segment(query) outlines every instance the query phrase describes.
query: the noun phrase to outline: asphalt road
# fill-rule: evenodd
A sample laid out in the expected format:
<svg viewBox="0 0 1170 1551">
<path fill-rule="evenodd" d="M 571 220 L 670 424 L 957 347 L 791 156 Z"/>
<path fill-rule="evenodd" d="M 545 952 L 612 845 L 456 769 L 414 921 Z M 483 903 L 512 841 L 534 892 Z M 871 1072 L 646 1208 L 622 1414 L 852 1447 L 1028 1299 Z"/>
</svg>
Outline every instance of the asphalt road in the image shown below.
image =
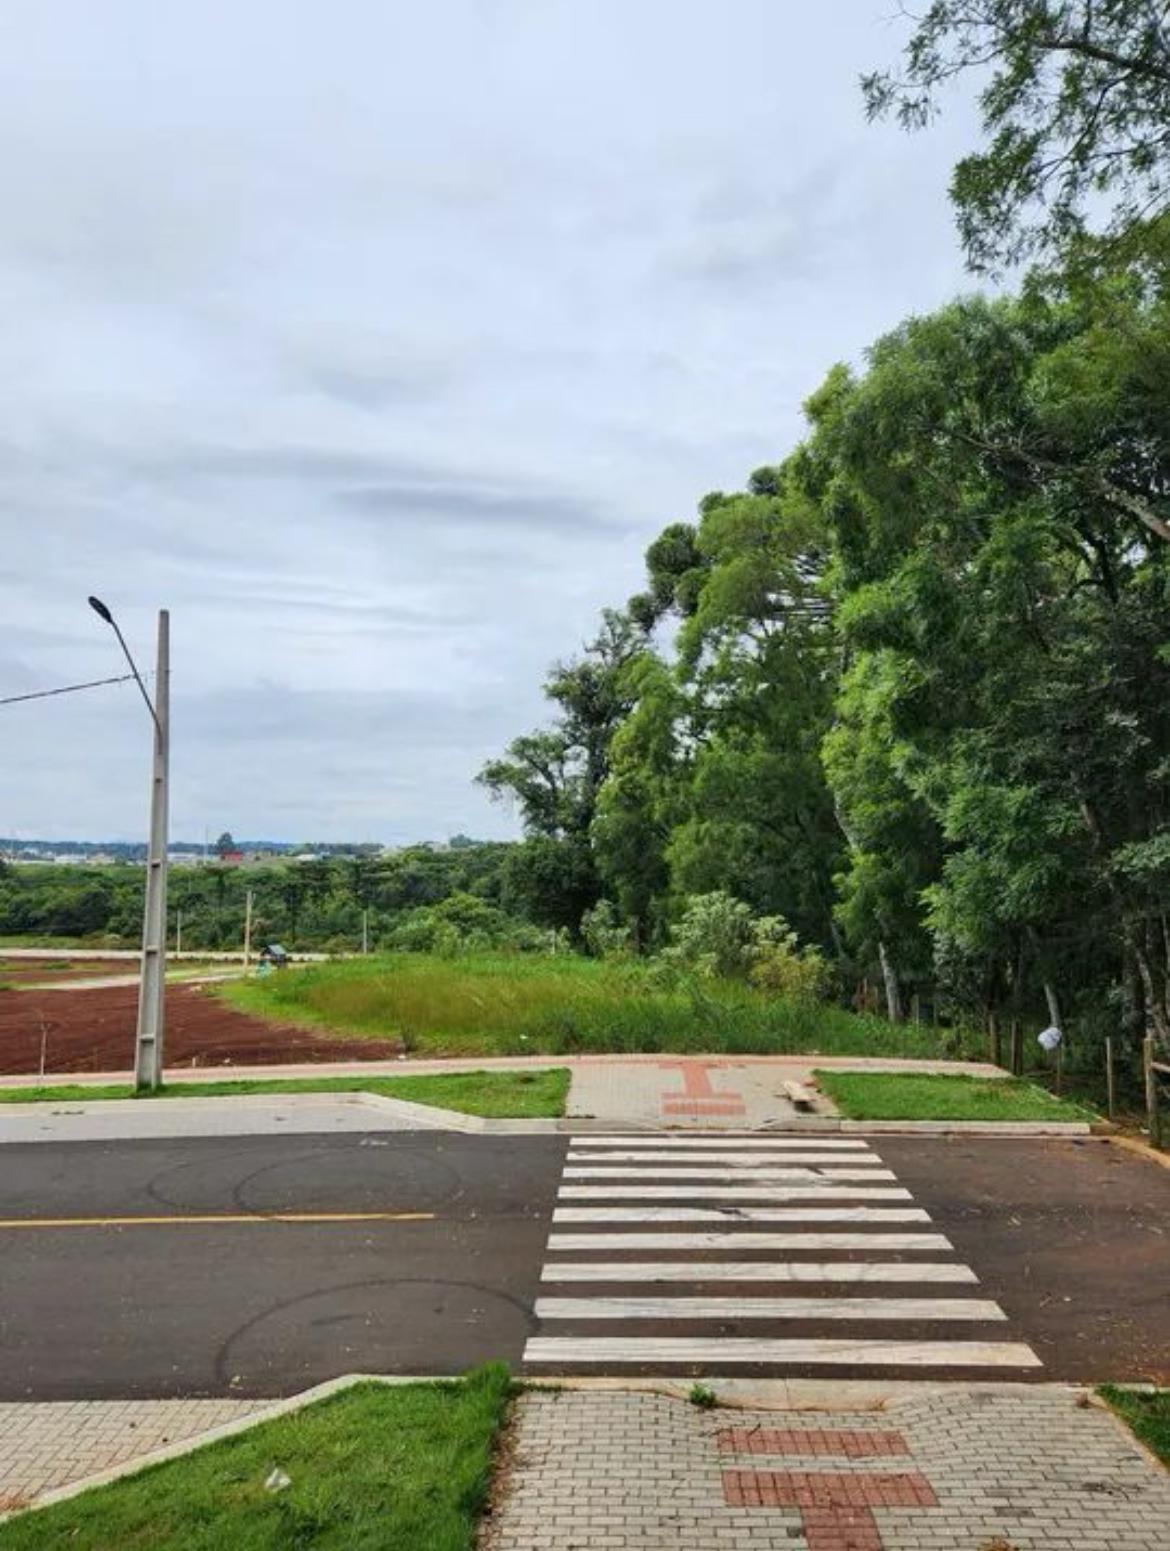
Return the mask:
<svg viewBox="0 0 1170 1551">
<path fill-rule="evenodd" d="M 1170 1170 L 1096 1138 L 1019 1141 L 990 1138 L 879 1138 L 875 1142 L 882 1156 L 980 1277 L 981 1292 L 999 1301 L 1012 1322 L 1045 1363 L 1037 1378 L 1092 1382 L 1126 1379 L 1170 1384 Z"/>
<path fill-rule="evenodd" d="M 527 1340 L 539 1331 L 533 1314 L 567 1139 L 382 1132 L 0 1146 L 0 1400 L 283 1394 L 343 1372 L 453 1373 L 497 1356 L 519 1366 Z M 872 1146 L 979 1279 L 972 1293 L 999 1301 L 1009 1319 L 997 1335 L 1030 1343 L 1045 1365 L 1017 1376 L 1035 1380 L 1170 1380 L 1170 1172 L 1100 1142 L 880 1137 Z M 721 1335 L 764 1334 L 759 1318 L 722 1324 Z M 649 1320 L 637 1327 L 648 1336 L 675 1334 L 670 1323 Z M 841 1327 L 816 1321 L 798 1333 L 835 1336 Z M 918 1339 L 925 1331 L 882 1324 L 880 1333 Z M 884 1296 L 915 1288 L 868 1288 Z M 585 1294 L 627 1291 L 591 1285 Z M 256 1220 L 284 1212 L 296 1221 Z"/>
<path fill-rule="evenodd" d="M 560 1138 L 469 1138 L 448 1133 L 347 1135 L 21 1145 L 0 1148 L 0 1219 L 154 1218 L 136 1225 L 0 1227 L 0 1400 L 284 1394 L 344 1372 L 454 1373 L 492 1357 L 517 1362 L 534 1322 L 531 1312 L 564 1145 Z M 326 1218 L 339 1213 L 434 1214 L 414 1220 L 176 1223 L 166 1218 L 283 1212 Z"/>
</svg>

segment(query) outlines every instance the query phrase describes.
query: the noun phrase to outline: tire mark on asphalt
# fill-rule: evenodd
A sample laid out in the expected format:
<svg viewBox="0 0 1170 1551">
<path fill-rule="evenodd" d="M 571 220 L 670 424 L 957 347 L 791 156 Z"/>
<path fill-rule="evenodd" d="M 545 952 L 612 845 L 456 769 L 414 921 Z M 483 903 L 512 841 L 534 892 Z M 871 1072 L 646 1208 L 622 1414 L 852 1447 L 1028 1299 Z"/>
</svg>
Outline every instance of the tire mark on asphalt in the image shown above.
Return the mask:
<svg viewBox="0 0 1170 1551">
<path fill-rule="evenodd" d="M 535 1334 L 539 1324 L 531 1304 L 516 1296 L 478 1282 L 426 1277 L 405 1278 L 374 1278 L 332 1285 L 284 1300 L 279 1300 L 241 1324 L 226 1337 L 217 1350 L 214 1359 L 215 1380 L 228 1392 L 231 1386 L 230 1360 L 232 1349 L 245 1337 L 274 1316 L 320 1298 L 366 1289 L 381 1288 L 388 1289 L 421 1286 L 452 1288 L 477 1293 L 491 1301 L 506 1303 L 520 1313 L 530 1334 Z"/>
</svg>

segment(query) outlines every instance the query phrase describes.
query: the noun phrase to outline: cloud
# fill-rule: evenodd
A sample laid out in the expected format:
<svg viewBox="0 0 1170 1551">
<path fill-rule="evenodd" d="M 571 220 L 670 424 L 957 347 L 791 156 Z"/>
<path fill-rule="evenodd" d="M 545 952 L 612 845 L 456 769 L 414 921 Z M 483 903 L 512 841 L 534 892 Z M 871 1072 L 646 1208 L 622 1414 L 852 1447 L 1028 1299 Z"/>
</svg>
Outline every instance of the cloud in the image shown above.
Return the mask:
<svg viewBox="0 0 1170 1551">
<path fill-rule="evenodd" d="M 138 654 L 149 662 L 156 609 L 173 611 L 176 836 L 203 830 L 341 839 L 516 832 L 471 781 L 480 762 L 546 713 L 538 690 L 546 665 L 591 637 L 598 611 L 637 590 L 644 546 L 710 488 L 732 488 L 801 434 L 800 403 L 834 359 L 853 358 L 903 314 L 940 303 L 962 280 L 945 199 L 948 169 L 970 128 L 963 118 L 918 141 L 864 125 L 855 76 L 891 52 L 873 0 L 794 9 L 748 0 L 718 14 L 698 0 L 568 6 L 458 0 L 434 9 L 342 0 L 327 10 L 270 0 L 182 7 L 109 0 L 99 7 L 11 7 L 0 64 L 0 202 L 0 571 L 4 600 L 0 694 L 116 673 L 117 646 L 84 606 L 89 592 L 108 598 Z M 0 829 L 96 837 L 140 834 L 144 788 L 142 710 L 116 688 L 8 712 L 0 726 Z"/>
</svg>

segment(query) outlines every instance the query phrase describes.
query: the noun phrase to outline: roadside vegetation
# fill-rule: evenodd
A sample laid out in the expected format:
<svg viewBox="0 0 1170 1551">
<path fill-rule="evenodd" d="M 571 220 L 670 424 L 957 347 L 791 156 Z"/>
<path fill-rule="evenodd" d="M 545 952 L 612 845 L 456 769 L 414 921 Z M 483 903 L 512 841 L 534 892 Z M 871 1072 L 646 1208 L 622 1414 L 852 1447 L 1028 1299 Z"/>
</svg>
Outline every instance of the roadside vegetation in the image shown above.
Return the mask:
<svg viewBox="0 0 1170 1551">
<path fill-rule="evenodd" d="M 1170 1389 L 1144 1391 L 1106 1384 L 1097 1391 L 1107 1403 L 1126 1423 L 1138 1438 L 1170 1468 Z"/>
<path fill-rule="evenodd" d="M 1058 1098 L 1032 1083 L 1006 1078 L 981 1078 L 967 1073 L 921 1073 L 855 1072 L 820 1070 L 815 1073 L 820 1087 L 846 1118 L 862 1120 L 1075 1121 L 1089 1121 L 1097 1118 L 1092 1112 L 1075 1103 Z"/>
<path fill-rule="evenodd" d="M 596 960 L 573 955 L 535 957 L 474 953 L 448 958 L 401 953 L 313 966 L 266 977 L 226 983 L 216 992 L 241 1010 L 283 1022 L 374 1038 L 398 1037 L 409 1054 L 459 1056 L 594 1052 L 681 1052 L 871 1054 L 938 1056 L 941 1048 L 962 1054 L 962 1036 L 852 1013 L 830 1003 L 777 994 L 736 979 L 668 971 L 634 960 Z"/>
<path fill-rule="evenodd" d="M 646 551 L 642 588 L 603 611 L 592 642 L 548 671 L 546 724 L 518 732 L 478 778 L 521 815 L 523 841 L 314 856 L 244 869 L 226 831 L 213 866 L 176 869 L 170 899 L 194 948 L 239 944 L 246 888 L 256 892 L 256 936 L 352 952 L 363 936 L 403 961 L 236 992 L 244 1006 L 356 1032 L 398 1033 L 412 1049 L 813 1050 L 936 1054 L 969 1045 L 968 1029 L 1019 1076 L 1046 1025 L 1061 1027 L 1069 1079 L 1098 1077 L 1106 1037 L 1117 1051 L 1119 1088 L 1132 1091 L 1145 1036 L 1170 1047 L 1170 647 L 1170 417 L 1170 149 L 1165 36 L 1150 7 L 939 1 L 908 17 L 902 62 L 863 77 L 867 112 L 925 130 L 957 77 L 979 72 L 980 144 L 957 165 L 950 192 L 969 268 L 1015 284 L 904 319 L 852 365 L 829 363 L 806 399 L 804 436 L 731 490 L 698 493 L 693 521 L 670 520 Z M 0 867 L 0 932 L 133 941 L 140 918 L 141 871 Z M 565 970 L 576 953 L 600 962 Z"/>
<path fill-rule="evenodd" d="M 67 1501 L 0 1523 L 0 1551 L 110 1551 L 114 1546 L 155 1551 L 283 1551 L 312 1546 L 315 1551 L 399 1551 L 410 1546 L 433 1551 L 471 1551 L 489 1483 L 494 1442 L 508 1407 L 512 1384 L 503 1365 L 490 1365 L 457 1382 L 402 1385 L 361 1384 L 293 1414 Z"/>
<path fill-rule="evenodd" d="M 58 1084 L 32 1087 L 0 1087 L 0 1105 L 42 1102 L 71 1103 L 148 1098 L 190 1098 L 293 1093 L 370 1093 L 489 1118 L 542 1118 L 563 1116 L 569 1085 L 569 1071 L 561 1068 L 535 1071 L 509 1072 L 505 1071 L 465 1072 L 384 1078 L 379 1076 L 345 1078 L 251 1079 L 170 1084 L 144 1095 L 127 1085 Z"/>
</svg>

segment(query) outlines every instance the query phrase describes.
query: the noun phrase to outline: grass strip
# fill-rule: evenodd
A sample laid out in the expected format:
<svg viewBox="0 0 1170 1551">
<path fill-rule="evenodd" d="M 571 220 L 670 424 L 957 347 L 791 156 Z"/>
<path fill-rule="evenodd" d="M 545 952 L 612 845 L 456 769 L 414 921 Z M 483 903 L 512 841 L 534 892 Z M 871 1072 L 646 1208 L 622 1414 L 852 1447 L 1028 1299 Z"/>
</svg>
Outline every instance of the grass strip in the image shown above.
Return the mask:
<svg viewBox="0 0 1170 1551">
<path fill-rule="evenodd" d="M 1066 1100 L 1058 1099 L 1033 1083 L 1012 1079 L 983 1078 L 963 1073 L 909 1073 L 820 1070 L 815 1073 L 820 1086 L 845 1117 L 856 1120 L 1084 1121 L 1096 1119 L 1092 1112 Z"/>
<path fill-rule="evenodd" d="M 1170 1390 L 1140 1391 L 1112 1385 L 1104 1385 L 1097 1392 L 1117 1415 L 1121 1417 L 1139 1439 L 1170 1468 Z"/>
<path fill-rule="evenodd" d="M 14 1104 L 40 1102 L 70 1103 L 157 1097 L 167 1098 L 222 1097 L 274 1093 L 372 1093 L 489 1118 L 546 1118 L 563 1116 L 571 1074 L 563 1067 L 532 1071 L 482 1071 L 396 1077 L 361 1076 L 284 1079 L 247 1079 L 170 1084 L 151 1094 L 141 1095 L 128 1085 L 90 1085 L 74 1084 L 0 1088 L 0 1103 Z"/>
<path fill-rule="evenodd" d="M 191 1454 L 0 1525 L 0 1551 L 225 1551 L 294 1551 L 403 1551 L 406 1547 L 440 1551 L 471 1551 L 489 1483 L 494 1442 L 513 1388 L 505 1366 L 493 1363 L 456 1382 L 391 1386 L 366 1383 Z M 276 1470 L 289 1478 L 289 1485 L 273 1491 L 266 1483 Z"/>
</svg>

